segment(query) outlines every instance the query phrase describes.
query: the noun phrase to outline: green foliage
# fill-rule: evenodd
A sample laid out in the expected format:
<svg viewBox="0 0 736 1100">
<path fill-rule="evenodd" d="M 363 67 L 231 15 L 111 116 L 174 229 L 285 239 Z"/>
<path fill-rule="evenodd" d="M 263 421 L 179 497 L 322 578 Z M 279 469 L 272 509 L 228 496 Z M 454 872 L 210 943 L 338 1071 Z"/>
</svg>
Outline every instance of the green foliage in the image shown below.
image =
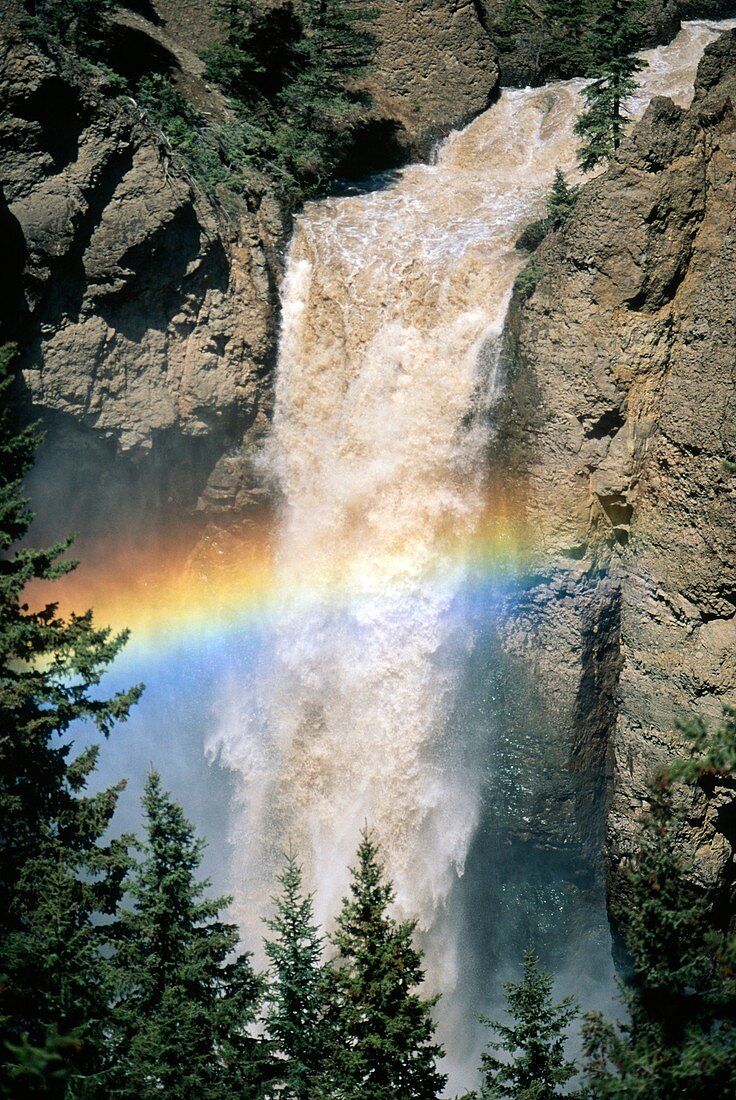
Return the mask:
<svg viewBox="0 0 736 1100">
<path fill-rule="evenodd" d="M 574 1075 L 577 1067 L 565 1057 L 564 1048 L 568 1026 L 579 1013 L 570 997 L 555 1005 L 551 998 L 552 976 L 540 971 L 538 959 L 532 948 L 524 952 L 522 981 L 505 985 L 508 1011 L 513 1023 L 507 1024 L 482 1017 L 483 1022 L 499 1036 L 499 1040 L 490 1042 L 482 1057 L 480 1069 L 483 1081 L 481 1095 L 484 1100 L 551 1100 L 562 1095 L 560 1090 Z M 492 1052 L 502 1053 L 501 1060 Z"/>
<path fill-rule="evenodd" d="M 270 961 L 264 1019 L 265 1029 L 277 1056 L 273 1095 L 290 1100 L 314 1100 L 329 1093 L 329 1071 L 337 1037 L 330 1011 L 330 999 L 322 960 L 324 940 L 314 922 L 312 898 L 302 893 L 302 874 L 293 854 L 289 854 L 285 867 L 278 880 L 282 889 L 275 901 L 275 916 L 266 923 L 274 937 L 265 941 L 266 953 Z"/>
<path fill-rule="evenodd" d="M 569 187 L 559 166 L 555 172 L 553 184 L 546 198 L 547 215 L 543 218 L 538 219 L 528 225 L 522 232 L 516 242 L 516 248 L 531 252 L 535 251 L 550 232 L 558 230 L 563 226 L 570 214 L 577 200 L 579 189 Z"/>
<path fill-rule="evenodd" d="M 302 27 L 291 2 L 275 8 L 260 9 L 249 0 L 220 0 L 216 7 L 216 16 L 222 28 L 222 39 L 202 52 L 205 61 L 207 79 L 219 85 L 227 96 L 231 97 L 236 104 L 258 106 L 261 100 L 274 102 L 298 66 L 298 54 L 297 45 L 302 35 Z"/>
<path fill-rule="evenodd" d="M 589 32 L 591 20 L 595 18 L 596 0 L 545 0 L 543 7 L 543 18 L 547 32 L 542 50 L 542 69 L 546 79 L 552 76 L 564 79 L 587 73 L 596 59 L 595 45 L 591 40 Z"/>
<path fill-rule="evenodd" d="M 698 783 L 710 789 L 720 780 L 729 778 L 736 773 L 736 707 L 725 706 L 722 722 L 712 732 L 700 715 L 679 725 L 679 729 L 690 742 L 690 757 L 675 760 L 662 775 L 667 782 L 678 781 L 689 783 Z"/>
<path fill-rule="evenodd" d="M 646 67 L 645 61 L 631 55 L 641 41 L 642 27 L 637 17 L 642 8 L 642 0 L 597 0 L 594 20 L 588 32 L 593 63 L 587 72 L 596 78 L 583 92 L 587 107 L 579 116 L 574 132 L 581 138 L 583 143 L 578 155 L 581 168 L 587 172 L 612 156 L 618 148 L 629 121 L 625 107 L 625 100 L 636 92 L 638 86 L 635 75 Z"/>
<path fill-rule="evenodd" d="M 222 1100 L 235 1096 L 247 1098 L 258 1095 L 263 1068 L 258 1042 L 247 1030 L 256 1019 L 263 981 L 254 973 L 247 955 L 233 955 L 240 941 L 236 927 L 221 920 L 220 911 L 231 899 L 205 897 L 208 882 L 194 879 L 202 858 L 203 842 L 197 838 L 179 806 L 162 789 L 157 773 L 149 775 L 143 799 L 146 840 L 127 886 L 135 908 L 123 911 L 114 929 L 115 954 L 113 960 L 116 994 L 111 1020 L 114 1048 L 113 1095 L 138 1100 L 164 1096 L 171 1100 Z"/>
<path fill-rule="evenodd" d="M 63 1095 L 70 1079 L 70 1062 L 79 1049 L 79 1044 L 71 1038 L 59 1036 L 52 1026 L 47 1033 L 42 1046 L 34 1045 L 26 1032 L 18 1041 L 7 1040 L 5 1044 L 5 1071 L 0 1081 L 0 1095 L 17 1100 L 34 1097 Z"/>
<path fill-rule="evenodd" d="M 415 921 L 398 922 L 387 913 L 394 898 L 393 888 L 385 878 L 371 834 L 364 830 L 358 850 L 358 865 L 353 869 L 349 897 L 344 899 L 332 940 L 338 952 L 333 968 L 333 993 L 337 1002 L 339 1043 L 335 1053 L 335 1090 L 342 1100 L 431 1100 L 439 1095 L 447 1079 L 437 1071 L 436 1062 L 444 1052 L 434 1041 L 434 1024 L 430 1015 L 437 998 L 421 998 L 416 991 L 424 979 L 420 953 L 412 945 Z"/>
<path fill-rule="evenodd" d="M 376 43 L 367 28 L 376 12 L 356 0 L 304 0 L 296 16 L 291 4 L 263 13 L 245 0 L 222 1 L 218 13 L 225 32 L 221 43 L 205 52 L 208 77 L 221 85 L 239 119 L 246 157 L 254 170 L 268 177 L 287 205 L 292 206 L 323 190 L 338 171 L 352 140 L 353 129 L 368 102 L 358 84 L 370 68 Z"/>
<path fill-rule="evenodd" d="M 629 891 L 624 908 L 614 903 L 613 915 L 625 923 L 634 972 L 633 979 L 637 991 L 637 1005 L 656 1014 L 659 1005 L 672 1017 L 676 1012 L 678 1002 L 697 986 L 699 975 L 709 968 L 702 949 L 707 913 L 706 901 L 688 882 L 694 868 L 682 858 L 677 840 L 677 819 L 670 790 L 665 787 L 652 793 L 651 811 L 644 820 L 638 847 L 628 878 Z"/>
<path fill-rule="evenodd" d="M 27 6 L 30 15 L 29 28 L 32 32 L 46 39 L 50 39 L 73 49 L 83 57 L 96 58 L 102 53 L 105 39 L 105 18 L 113 8 L 113 0 L 28 0 Z"/>
<path fill-rule="evenodd" d="M 142 78 L 137 87 L 136 96 L 139 107 L 145 111 L 149 121 L 163 133 L 175 153 L 182 158 L 185 166 L 212 197 L 220 197 L 227 207 L 230 196 L 242 193 L 244 188 L 242 165 L 247 155 L 245 134 L 237 124 L 215 125 L 209 123 L 165 77 L 159 74 Z"/>
<path fill-rule="evenodd" d="M 659 776 L 628 876 L 629 894 L 613 911 L 625 932 L 634 974 L 623 992 L 630 1020 L 616 1027 L 593 1013 L 586 1019 L 585 1040 L 587 1095 L 597 1098 L 664 1100 L 679 1097 L 726 1100 L 736 1089 L 736 933 L 714 929 L 707 900 L 694 884 L 694 866 L 681 855 L 682 811 L 675 808 L 675 782 L 697 783 L 707 790 L 719 784 L 733 790 L 736 741 L 732 711 L 727 711 L 723 725 L 711 736 L 699 718 L 686 725 L 693 743 L 691 758 L 672 765 Z"/>
<path fill-rule="evenodd" d="M 525 0 L 505 0 L 498 10 L 491 27 L 494 42 L 501 54 L 507 54 L 518 48 L 522 41 L 529 41 L 541 27 L 543 22 L 540 9 L 534 7 Z"/>
<path fill-rule="evenodd" d="M 502 57 L 518 54 L 520 63 L 534 70 L 535 79 L 542 82 L 554 79 L 587 76 L 595 78 L 583 93 L 586 105 L 577 122 L 575 132 L 583 140 L 579 158 L 583 171 L 589 171 L 612 156 L 618 147 L 628 124 L 625 102 L 637 89 L 636 75 L 646 64 L 630 54 L 642 45 L 643 28 L 638 18 L 645 0 L 505 0 L 492 26 L 492 32 Z"/>
<path fill-rule="evenodd" d="M 546 200 L 548 221 L 553 230 L 559 229 L 566 221 L 575 205 L 578 195 L 578 188 L 569 186 L 561 170 L 558 166 L 555 171 L 554 181 Z"/>
<path fill-rule="evenodd" d="M 222 27 L 222 40 L 203 52 L 207 78 L 220 86 L 234 115 L 230 123 L 217 125 L 205 118 L 162 76 L 145 77 L 136 90 L 137 101 L 205 189 L 228 206 L 232 196 L 270 187 L 290 209 L 310 196 L 322 192 L 337 173 L 351 143 L 354 128 L 368 100 L 358 87 L 359 78 L 368 71 L 376 44 L 366 27 L 375 12 L 355 0 L 347 2 L 306 0 L 296 12 L 292 3 L 263 10 L 247 0 L 221 0 L 216 11 Z"/>
<path fill-rule="evenodd" d="M 603 54 L 594 52 L 599 44 L 593 40 L 590 32 L 597 16 L 598 0 L 505 0 L 498 10 L 491 27 L 491 33 L 502 60 L 515 57 L 527 70 L 531 68 L 535 82 L 543 83 L 554 79 L 564 79 L 589 73 L 593 64 L 602 59 Z"/>
<path fill-rule="evenodd" d="M 28 531 L 32 518 L 22 490 L 22 479 L 30 468 L 38 438 L 35 428 L 14 432 L 10 413 L 11 348 L 0 353 L 0 547 L 3 557 L 0 567 L 0 891 L 6 903 L 0 911 L 0 973 L 4 977 L 0 1010 L 3 1021 L 3 1041 L 11 1056 L 3 1069 L 3 1088 L 17 1091 L 17 1080 L 34 1073 L 58 1078 L 62 1054 L 74 1059 L 64 1066 L 79 1081 L 100 1071 L 107 968 L 102 953 L 107 933 L 97 918 L 115 913 L 127 864 L 125 838 L 103 843 L 122 783 L 92 796 L 84 793 L 98 757 L 94 746 L 73 757 L 68 732 L 72 723 L 88 719 L 106 737 L 115 722 L 124 720 L 141 691 L 139 687 L 103 700 L 93 691 L 127 637 L 95 628 L 91 612 L 63 618 L 53 602 L 34 612 L 26 601 L 26 587 L 36 581 L 53 581 L 75 567 L 62 559 L 70 540 L 44 550 L 12 548 Z"/>
<path fill-rule="evenodd" d="M 534 293 L 544 270 L 533 255 L 517 278 L 515 285 L 515 292 L 524 300 L 528 300 Z"/>
</svg>

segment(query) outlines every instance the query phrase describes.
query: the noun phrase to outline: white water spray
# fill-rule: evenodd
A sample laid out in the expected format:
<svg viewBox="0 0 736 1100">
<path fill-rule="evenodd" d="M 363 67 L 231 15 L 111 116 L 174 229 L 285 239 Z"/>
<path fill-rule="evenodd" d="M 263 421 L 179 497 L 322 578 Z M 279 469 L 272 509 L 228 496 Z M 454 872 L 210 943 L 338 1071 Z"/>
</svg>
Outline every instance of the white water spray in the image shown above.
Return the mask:
<svg viewBox="0 0 736 1100">
<path fill-rule="evenodd" d="M 444 143 L 434 165 L 409 167 L 380 191 L 310 204 L 297 222 L 283 290 L 283 325 L 269 463 L 283 496 L 276 574 L 283 602 L 273 648 L 254 697 L 239 699 L 215 742 L 224 762 L 242 773 L 242 798 L 235 835 L 238 860 L 234 882 L 246 922 L 255 929 L 273 882 L 274 862 L 290 837 L 304 862 L 321 921 L 330 924 L 345 889 L 361 826 L 366 820 L 378 836 L 401 913 L 417 916 L 428 937 L 431 983 L 447 991 L 456 976 L 456 948 L 446 904 L 478 824 L 481 779 L 464 732 L 447 726 L 471 642 L 455 604 L 469 573 L 459 547 L 471 545 L 485 508 L 483 460 L 496 392 L 498 348 L 513 283 L 525 260 L 513 245 L 525 223 L 540 215 L 556 166 L 576 181 L 574 128 L 584 81 L 570 81 L 536 89 L 506 90 L 494 107 Z M 653 95 L 665 94 L 686 107 L 702 50 L 726 25 L 688 23 L 673 44 L 650 52 L 633 113 L 640 115 Z"/>
</svg>

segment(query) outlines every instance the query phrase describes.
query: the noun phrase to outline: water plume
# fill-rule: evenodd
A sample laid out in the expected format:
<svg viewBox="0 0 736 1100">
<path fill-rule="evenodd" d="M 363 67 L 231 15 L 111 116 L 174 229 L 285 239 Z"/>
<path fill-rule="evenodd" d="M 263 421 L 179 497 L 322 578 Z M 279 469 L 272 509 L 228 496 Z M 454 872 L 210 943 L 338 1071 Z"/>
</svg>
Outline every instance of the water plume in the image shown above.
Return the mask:
<svg viewBox="0 0 736 1100">
<path fill-rule="evenodd" d="M 448 538 L 470 546 L 482 520 L 484 505 L 484 452 L 492 426 L 500 340 L 514 280 L 526 260 L 513 246 L 524 224 L 540 214 L 557 166 L 576 181 L 574 127 L 584 81 L 573 80 L 536 89 L 506 90 L 494 107 L 444 143 L 432 165 L 411 166 L 381 190 L 310 204 L 298 222 L 287 260 L 275 419 L 266 460 L 282 497 L 274 580 L 276 593 L 307 591 L 313 578 L 342 594 L 338 604 L 307 609 L 285 596 L 255 708 L 221 730 L 216 743 L 224 761 L 243 771 L 243 832 L 261 853 L 260 867 L 248 853 L 237 875 L 260 901 L 272 856 L 291 835 L 305 860 L 323 920 L 335 912 L 362 822 L 368 818 L 382 846 L 402 912 L 417 915 L 423 930 L 431 928 L 464 864 L 478 822 L 480 777 L 475 762 L 477 745 L 448 726 L 469 645 L 457 601 L 470 576 L 470 562 L 444 554 Z M 632 111 L 639 115 L 652 95 L 664 92 L 687 103 L 699 55 L 716 32 L 706 24 L 688 24 L 674 44 L 646 54 L 650 63 Z"/>
</svg>

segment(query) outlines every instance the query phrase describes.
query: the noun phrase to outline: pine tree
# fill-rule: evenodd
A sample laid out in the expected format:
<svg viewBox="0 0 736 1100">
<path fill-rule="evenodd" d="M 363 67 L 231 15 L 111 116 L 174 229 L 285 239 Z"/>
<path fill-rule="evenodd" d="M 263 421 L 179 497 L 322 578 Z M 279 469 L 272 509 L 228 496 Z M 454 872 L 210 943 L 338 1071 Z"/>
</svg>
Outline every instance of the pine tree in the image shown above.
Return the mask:
<svg viewBox="0 0 736 1100">
<path fill-rule="evenodd" d="M 284 120 L 278 136 L 280 147 L 298 177 L 305 179 L 308 190 L 334 173 L 349 144 L 351 131 L 368 103 L 368 98 L 358 81 L 368 72 L 375 53 L 376 42 L 368 27 L 377 13 L 359 0 L 303 0 L 300 11 L 303 33 L 296 47 L 300 65 L 294 78 L 285 87 L 278 103 Z"/>
<path fill-rule="evenodd" d="M 570 997 L 555 1005 L 551 999 L 552 977 L 539 969 L 538 958 L 532 949 L 524 952 L 522 981 L 505 985 L 509 1014 L 514 1022 L 509 1025 L 482 1017 L 483 1022 L 498 1034 L 500 1040 L 490 1042 L 481 1058 L 482 1100 L 551 1100 L 562 1095 L 560 1090 L 575 1073 L 575 1065 L 566 1059 L 564 1050 L 567 1027 L 579 1013 Z M 503 1053 L 506 1057 L 500 1060 L 493 1052 Z"/>
<path fill-rule="evenodd" d="M 586 29 L 595 10 L 595 0 L 545 0 L 543 7 L 543 16 L 546 32 L 542 55 L 543 71 L 546 76 L 565 79 L 586 73 L 593 61 L 592 44 Z"/>
<path fill-rule="evenodd" d="M 8 1056 L 0 1077 L 7 1094 L 20 1097 L 41 1073 L 51 1082 L 69 1079 L 75 1090 L 102 1071 L 107 968 L 102 953 L 107 931 L 97 918 L 115 913 L 127 864 L 125 837 L 102 844 L 123 783 L 92 796 L 84 793 L 97 759 L 96 746 L 72 757 L 71 724 L 87 719 L 106 737 L 116 721 L 124 720 L 141 691 L 139 687 L 102 700 L 93 691 L 127 637 L 96 629 L 90 612 L 63 618 L 54 602 L 32 611 L 24 591 L 34 581 L 55 581 L 76 566 L 63 560 L 70 539 L 43 550 L 12 547 L 29 532 L 32 516 L 23 494 L 22 479 L 32 464 L 38 437 L 34 427 L 15 433 L 11 418 L 11 348 L 0 353 L 0 635 L 0 892 L 5 902 L 0 909 L 0 953 L 2 1041 Z"/>
<path fill-rule="evenodd" d="M 246 954 L 234 956 L 239 940 L 236 926 L 223 922 L 219 912 L 231 899 L 205 897 L 208 882 L 194 879 L 202 858 L 203 845 L 180 808 L 162 788 L 159 776 L 154 771 L 148 778 L 143 799 L 146 839 L 141 846 L 143 857 L 134 868 L 128 886 L 135 907 L 122 913 L 115 930 L 116 999 L 110 1016 L 116 1063 L 112 1096 L 137 1100 L 152 1100 L 163 1095 L 169 1100 L 231 1100 L 234 1096 L 245 1100 L 260 1095 L 264 1061 L 260 1042 L 248 1033 L 256 1018 L 263 987 Z"/>
<path fill-rule="evenodd" d="M 28 6 L 33 17 L 30 29 L 40 31 L 43 36 L 54 39 L 73 49 L 81 55 L 97 60 L 103 51 L 105 40 L 105 21 L 113 7 L 113 0 L 30 0 Z"/>
<path fill-rule="evenodd" d="M 640 44 L 642 29 L 637 17 L 642 8 L 642 0 L 597 0 L 594 19 L 588 33 L 591 54 L 594 59 L 588 73 L 596 78 L 583 92 L 586 108 L 579 117 L 575 126 L 575 132 L 584 142 L 577 156 L 581 167 L 587 173 L 603 161 L 610 159 L 618 148 L 629 121 L 624 102 L 635 93 L 638 87 L 635 75 L 647 66 L 644 61 L 632 55 L 632 51 Z"/>
<path fill-rule="evenodd" d="M 206 64 L 206 77 L 220 85 L 224 92 L 240 106 L 258 110 L 260 100 L 273 101 L 293 74 L 299 60 L 295 48 L 301 36 L 301 26 L 291 2 L 264 10 L 258 7 L 251 0 L 218 0 L 214 14 L 221 28 L 221 39 L 201 53 Z"/>
<path fill-rule="evenodd" d="M 663 1100 L 681 1096 L 693 1100 L 725 1100 L 736 1093 L 736 934 L 731 929 L 714 927 L 707 897 L 694 884 L 694 863 L 682 854 L 683 809 L 676 809 L 674 782 L 699 783 L 706 791 L 719 784 L 724 792 L 733 791 L 736 772 L 736 724 L 728 711 L 722 725 L 711 735 L 699 719 L 682 728 L 692 736 L 693 747 L 689 759 L 678 760 L 661 774 L 653 787 L 650 811 L 642 824 L 640 837 L 628 875 L 629 894 L 614 907 L 614 915 L 625 932 L 633 973 L 622 994 L 629 1014 L 626 1024 L 616 1026 L 591 1013 L 585 1025 L 586 1075 L 590 1096 L 623 1099 L 634 1097 Z"/>
<path fill-rule="evenodd" d="M 422 998 L 416 991 L 423 981 L 422 954 L 411 944 L 416 926 L 414 921 L 399 922 L 389 916 L 388 909 L 395 897 L 391 884 L 386 881 L 376 847 L 368 831 L 364 830 L 358 850 L 358 863 L 351 873 L 350 897 L 344 899 L 332 940 L 338 952 L 333 969 L 340 1041 L 335 1061 L 336 1094 L 344 1100 L 434 1100 L 442 1089 L 447 1078 L 437 1070 L 436 1063 L 444 1052 L 434 1040 L 434 1025 L 430 1013 L 438 998 Z"/>
<path fill-rule="evenodd" d="M 334 1023 L 331 1017 L 326 977 L 322 961 L 324 939 L 314 922 L 312 896 L 302 893 L 302 874 L 294 856 L 291 852 L 278 880 L 283 890 L 275 900 L 275 915 L 266 923 L 274 938 L 265 940 L 265 950 L 271 964 L 268 979 L 264 1024 L 277 1056 L 274 1095 L 290 1100 L 316 1100 L 329 1094 L 329 1069 L 336 1041 Z"/>
<path fill-rule="evenodd" d="M 555 171 L 554 181 L 546 200 L 547 210 L 547 222 L 550 230 L 557 230 L 564 224 L 575 205 L 578 194 L 578 189 L 569 186 L 561 170 L 558 166 Z"/>
</svg>

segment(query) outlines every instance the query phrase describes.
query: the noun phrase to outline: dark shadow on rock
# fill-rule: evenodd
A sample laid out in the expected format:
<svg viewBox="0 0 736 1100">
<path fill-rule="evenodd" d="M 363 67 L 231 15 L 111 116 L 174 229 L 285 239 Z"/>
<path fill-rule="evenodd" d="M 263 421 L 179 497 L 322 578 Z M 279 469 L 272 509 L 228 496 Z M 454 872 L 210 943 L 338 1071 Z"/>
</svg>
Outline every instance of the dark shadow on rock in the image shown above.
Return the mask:
<svg viewBox="0 0 736 1100">
<path fill-rule="evenodd" d="M 121 181 L 132 166 L 133 150 L 127 145 L 116 150 L 105 163 L 94 188 L 88 194 L 88 207 L 76 220 L 73 240 L 68 250 L 58 257 L 49 257 L 50 276 L 45 290 L 38 305 L 34 311 L 34 321 L 59 328 L 64 319 L 77 320 L 80 312 L 87 288 L 87 275 L 84 264 L 84 254 L 105 210 Z"/>
<path fill-rule="evenodd" d="M 227 259 L 221 240 L 213 240 L 204 262 L 205 269 L 188 273 L 190 266 L 200 256 L 202 233 L 195 208 L 188 203 L 179 207 L 171 220 L 157 226 L 155 230 L 118 257 L 108 287 L 102 282 L 95 285 L 95 311 L 113 328 L 133 340 L 140 340 L 145 332 L 152 328 L 165 329 L 171 316 L 181 309 L 182 289 L 186 283 L 187 290 L 204 292 L 205 286 L 226 290 L 229 277 Z"/>
<path fill-rule="evenodd" d="M 373 119 L 363 123 L 356 128 L 351 144 L 341 164 L 340 174 L 349 180 L 360 180 L 376 173 L 400 167 L 406 164 L 410 158 L 410 152 L 406 139 L 406 133 L 400 123 L 392 119 Z"/>
<path fill-rule="evenodd" d="M 0 240 L 2 244 L 3 261 L 0 265 L 0 342 L 12 341 L 22 344 L 28 339 L 29 313 L 23 292 L 22 275 L 26 263 L 27 249 L 22 227 L 7 205 L 3 192 L 0 186 Z"/>
<path fill-rule="evenodd" d="M 135 86 L 142 77 L 156 74 L 169 75 L 178 69 L 178 62 L 172 53 L 141 30 L 119 24 L 112 24 L 109 33 L 109 39 L 106 45 L 106 60 L 111 69 L 127 80 L 131 87 Z"/>
<path fill-rule="evenodd" d="M 55 171 L 59 172 L 75 160 L 78 154 L 79 136 L 88 118 L 88 109 L 84 107 L 77 90 L 59 76 L 55 75 L 45 80 L 25 98 L 14 103 L 13 110 L 18 117 L 37 124 L 39 131 L 38 146 L 51 157 Z"/>
</svg>

